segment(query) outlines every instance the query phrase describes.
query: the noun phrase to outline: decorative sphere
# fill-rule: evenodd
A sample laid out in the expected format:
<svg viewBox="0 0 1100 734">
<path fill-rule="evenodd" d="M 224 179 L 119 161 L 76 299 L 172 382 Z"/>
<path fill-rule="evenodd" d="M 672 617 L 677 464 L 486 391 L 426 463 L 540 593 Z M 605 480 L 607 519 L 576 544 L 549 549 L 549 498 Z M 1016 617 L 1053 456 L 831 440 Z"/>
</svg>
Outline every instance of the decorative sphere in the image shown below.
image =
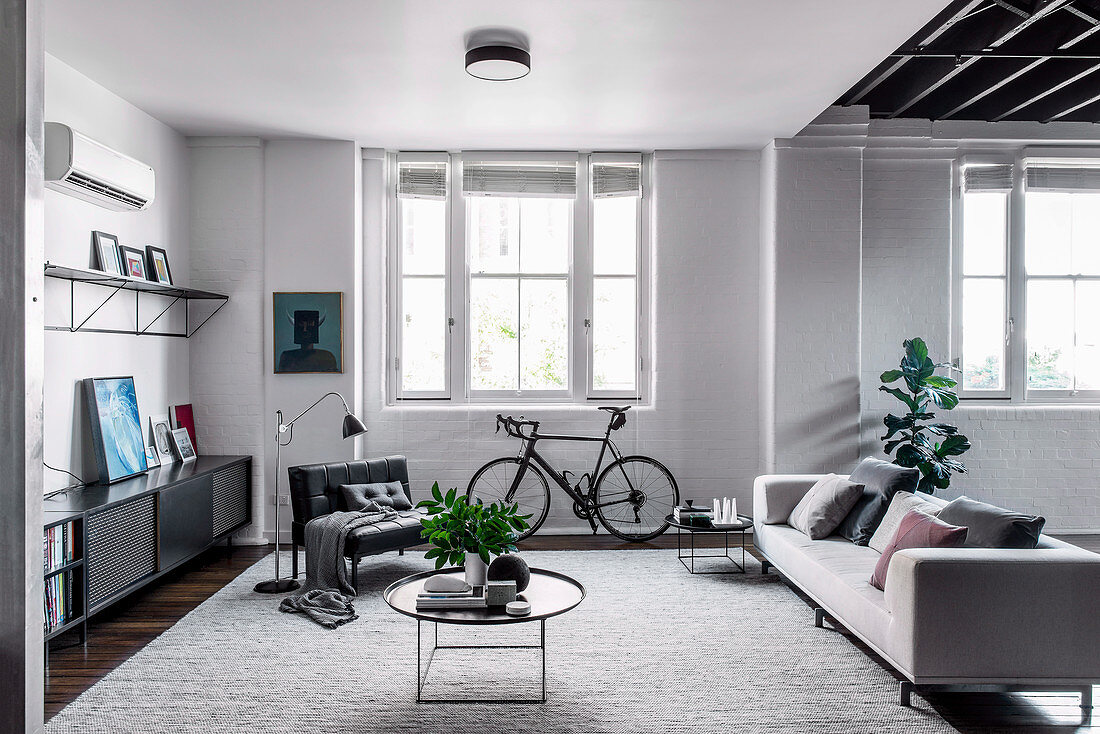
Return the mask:
<svg viewBox="0 0 1100 734">
<path fill-rule="evenodd" d="M 530 582 L 530 571 L 527 563 L 518 555 L 509 554 L 500 556 L 493 560 L 489 567 L 486 578 L 491 581 L 511 580 L 515 581 L 517 593 L 526 589 Z"/>
</svg>

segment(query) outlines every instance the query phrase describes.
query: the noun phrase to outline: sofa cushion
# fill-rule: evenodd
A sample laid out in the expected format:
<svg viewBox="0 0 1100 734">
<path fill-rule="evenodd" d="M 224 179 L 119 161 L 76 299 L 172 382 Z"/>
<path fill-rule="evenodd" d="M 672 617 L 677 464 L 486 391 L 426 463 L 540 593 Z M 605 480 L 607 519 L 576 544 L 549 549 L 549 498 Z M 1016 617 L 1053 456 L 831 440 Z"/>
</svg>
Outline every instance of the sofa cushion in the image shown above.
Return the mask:
<svg viewBox="0 0 1100 734">
<path fill-rule="evenodd" d="M 405 548 L 424 542 L 421 536 L 421 518 L 425 516 L 422 510 L 399 511 L 397 516 L 377 523 L 359 527 L 348 534 L 345 543 L 345 555 L 349 557 L 356 555 L 367 555 Z"/>
<path fill-rule="evenodd" d="M 870 538 L 868 545 L 880 553 L 884 552 L 894 536 L 902 518 L 912 509 L 918 508 L 930 515 L 936 515 L 941 508 L 921 495 L 914 493 L 904 493 L 898 492 L 891 500 L 888 508 L 878 527 Z"/>
<path fill-rule="evenodd" d="M 899 550 L 911 548 L 956 548 L 963 545 L 967 536 L 967 528 L 951 525 L 918 509 L 911 509 L 902 519 L 893 538 L 879 558 L 870 581 L 871 585 L 879 589 L 884 589 L 887 582 L 889 565 L 894 553 Z"/>
<path fill-rule="evenodd" d="M 817 481 L 795 507 L 788 519 L 788 524 L 814 540 L 820 539 L 830 536 L 862 494 L 863 486 L 847 480 L 835 474 L 828 474 Z"/>
<path fill-rule="evenodd" d="M 370 507 L 372 504 L 396 510 L 412 510 L 412 504 L 404 492 L 400 481 L 396 481 L 386 482 L 355 484 L 341 484 L 339 487 L 349 510 L 356 511 Z"/>
<path fill-rule="evenodd" d="M 919 469 L 903 467 L 868 456 L 859 464 L 849 477 L 850 482 L 864 485 L 863 493 L 846 517 L 841 522 L 836 529 L 837 534 L 858 545 L 866 546 L 883 518 L 894 495 L 899 492 L 915 492 L 920 476 Z"/>
<path fill-rule="evenodd" d="M 967 547 L 1030 549 L 1036 548 L 1046 518 L 1011 511 L 962 496 L 952 501 L 939 511 L 938 517 L 945 522 L 965 527 L 969 530 L 966 541 Z"/>
</svg>

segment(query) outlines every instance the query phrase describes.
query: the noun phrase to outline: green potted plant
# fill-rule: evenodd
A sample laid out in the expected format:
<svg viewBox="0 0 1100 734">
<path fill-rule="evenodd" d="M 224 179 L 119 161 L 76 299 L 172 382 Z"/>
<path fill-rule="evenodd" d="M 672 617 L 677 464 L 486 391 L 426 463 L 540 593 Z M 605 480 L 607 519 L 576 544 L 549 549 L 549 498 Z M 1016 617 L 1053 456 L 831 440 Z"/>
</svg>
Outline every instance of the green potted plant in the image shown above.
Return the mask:
<svg viewBox="0 0 1100 734">
<path fill-rule="evenodd" d="M 936 414 L 929 411 L 930 404 L 947 411 L 957 407 L 959 399 L 954 389 L 958 383 L 952 378 L 934 374 L 938 368 L 951 368 L 949 364 L 935 363 L 928 355 L 927 345 L 920 337 L 903 341 L 905 353 L 898 369 L 884 371 L 880 377 L 882 384 L 879 389 L 892 395 L 905 404 L 908 410 L 902 417 L 889 413 L 883 420 L 888 432 L 883 437 L 885 454 L 895 453 L 894 463 L 906 467 L 917 467 L 922 474 L 917 489 L 930 494 L 937 489 L 946 489 L 950 483 L 952 473 L 966 473 L 965 465 L 952 457 L 961 455 L 972 446 L 967 437 L 959 434 L 956 425 L 933 421 Z M 899 379 L 903 380 L 905 389 L 887 386 Z M 929 436 L 942 437 L 938 440 Z"/>
<path fill-rule="evenodd" d="M 446 565 L 465 566 L 466 582 L 473 586 L 485 584 L 487 567 L 492 557 L 515 551 L 516 534 L 528 528 L 530 515 L 519 515 L 518 505 L 499 503 L 485 505 L 479 501 L 472 504 L 453 487 L 444 496 L 437 481 L 432 488 L 432 497 L 419 503 L 417 507 L 427 509 L 427 516 L 421 520 L 421 535 L 432 546 L 426 553 L 425 558 L 434 559 L 437 570 Z"/>
</svg>

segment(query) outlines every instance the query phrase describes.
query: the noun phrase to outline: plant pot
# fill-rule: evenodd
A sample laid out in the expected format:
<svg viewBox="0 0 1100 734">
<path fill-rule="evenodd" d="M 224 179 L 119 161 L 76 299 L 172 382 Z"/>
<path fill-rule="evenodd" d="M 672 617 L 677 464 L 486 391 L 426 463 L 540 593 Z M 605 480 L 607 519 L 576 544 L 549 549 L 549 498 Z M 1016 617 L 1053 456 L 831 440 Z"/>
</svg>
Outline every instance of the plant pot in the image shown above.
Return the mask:
<svg viewBox="0 0 1100 734">
<path fill-rule="evenodd" d="M 466 582 L 472 586 L 486 586 L 487 564 L 475 553 L 467 552 L 464 566 Z"/>
</svg>

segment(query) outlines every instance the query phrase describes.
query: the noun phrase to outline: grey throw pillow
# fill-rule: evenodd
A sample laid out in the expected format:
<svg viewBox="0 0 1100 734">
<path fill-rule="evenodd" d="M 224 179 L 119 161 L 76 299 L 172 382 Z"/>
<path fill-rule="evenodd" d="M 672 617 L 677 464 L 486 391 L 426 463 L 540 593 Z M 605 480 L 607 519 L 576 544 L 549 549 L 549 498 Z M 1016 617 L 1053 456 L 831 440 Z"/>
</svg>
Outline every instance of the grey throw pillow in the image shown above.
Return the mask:
<svg viewBox="0 0 1100 734">
<path fill-rule="evenodd" d="M 1011 511 L 962 496 L 952 501 L 940 510 L 939 517 L 947 523 L 968 527 L 968 532 L 965 545 L 969 547 L 1026 549 L 1035 549 L 1045 523 L 1045 518 Z"/>
<path fill-rule="evenodd" d="M 829 474 L 816 482 L 792 511 L 788 519 L 788 524 L 815 540 L 827 537 L 832 533 L 862 495 L 864 487 L 834 474 Z"/>
<path fill-rule="evenodd" d="M 835 533 L 856 544 L 866 546 L 885 515 L 893 496 L 899 492 L 915 492 L 921 474 L 917 468 L 908 468 L 874 458 L 868 457 L 859 464 L 849 477 L 850 481 L 864 485 L 863 494 L 837 528 Z"/>
<path fill-rule="evenodd" d="M 907 492 L 898 492 L 893 497 L 883 518 L 869 540 L 868 546 L 882 554 L 890 544 L 903 517 L 912 509 L 916 509 L 927 514 L 935 516 L 941 508 L 916 494 Z"/>
<path fill-rule="evenodd" d="M 385 508 L 396 510 L 412 510 L 412 504 L 404 492 L 401 482 L 394 481 L 383 483 L 345 484 L 338 486 L 349 510 L 358 511 L 369 511 L 369 502 Z"/>
</svg>

